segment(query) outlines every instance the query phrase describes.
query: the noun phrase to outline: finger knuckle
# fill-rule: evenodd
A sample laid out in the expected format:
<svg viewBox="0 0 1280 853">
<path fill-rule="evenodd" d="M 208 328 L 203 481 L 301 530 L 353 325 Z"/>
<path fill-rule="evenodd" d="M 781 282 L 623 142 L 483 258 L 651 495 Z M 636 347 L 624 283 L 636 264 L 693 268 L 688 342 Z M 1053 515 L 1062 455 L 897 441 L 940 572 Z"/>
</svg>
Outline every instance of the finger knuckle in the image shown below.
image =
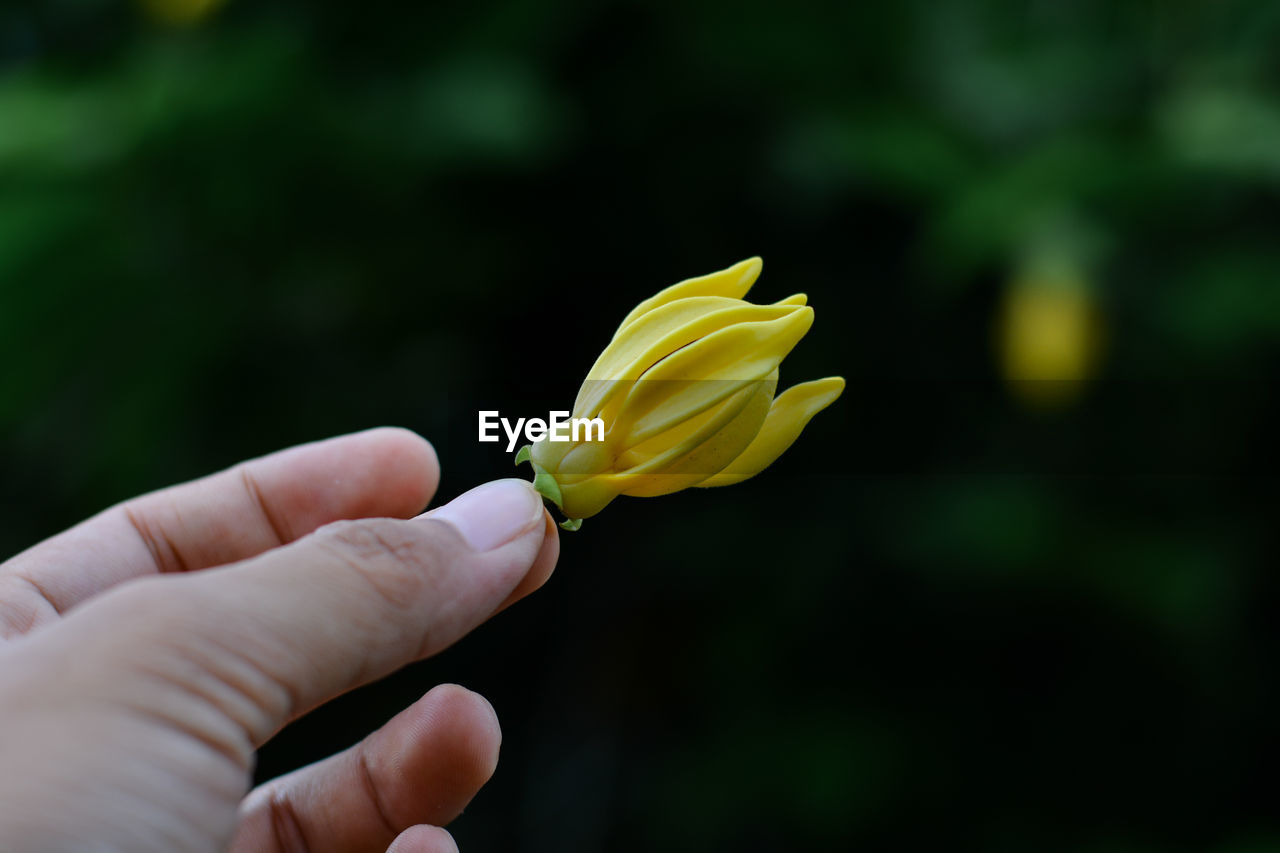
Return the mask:
<svg viewBox="0 0 1280 853">
<path fill-rule="evenodd" d="M 266 799 L 266 810 L 272 838 L 276 848 L 284 853 L 305 853 L 312 848 L 303 829 L 303 824 L 286 788 L 280 786 L 272 790 Z"/>
<path fill-rule="evenodd" d="M 345 563 L 352 573 L 393 606 L 401 608 L 416 606 L 432 588 L 444 557 L 437 542 L 410 524 L 392 519 L 368 519 L 338 522 L 320 530 L 320 544 Z"/>
</svg>

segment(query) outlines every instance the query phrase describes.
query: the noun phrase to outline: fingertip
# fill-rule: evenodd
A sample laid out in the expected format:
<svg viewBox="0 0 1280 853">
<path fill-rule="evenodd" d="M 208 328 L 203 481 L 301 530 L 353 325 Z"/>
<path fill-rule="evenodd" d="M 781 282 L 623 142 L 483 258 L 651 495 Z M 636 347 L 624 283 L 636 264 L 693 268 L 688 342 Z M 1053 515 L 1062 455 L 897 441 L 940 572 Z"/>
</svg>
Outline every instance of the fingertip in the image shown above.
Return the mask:
<svg viewBox="0 0 1280 853">
<path fill-rule="evenodd" d="M 402 826 L 420 822 L 442 824 L 456 818 L 496 771 L 501 743 L 501 731 L 495 711 L 482 695 L 455 684 L 438 685 L 356 748 L 363 754 L 362 763 L 378 785 L 382 812 Z"/>
<path fill-rule="evenodd" d="M 389 485 L 398 486 L 401 491 L 401 500 L 397 503 L 410 508 L 401 516 L 408 516 L 418 513 L 427 506 L 437 489 L 440 477 L 439 458 L 433 446 L 427 439 L 404 427 L 384 426 L 370 429 L 358 434 L 376 448 L 376 462 L 386 466 L 392 476 Z"/>
<path fill-rule="evenodd" d="M 427 440 L 407 429 L 396 427 L 380 427 L 297 446 L 247 463 L 265 500 L 274 507 L 277 518 L 285 518 L 292 538 L 298 538 L 322 525 L 341 519 L 380 517 L 409 518 L 421 512 L 434 494 L 439 481 L 439 466 L 436 452 Z"/>
<path fill-rule="evenodd" d="M 457 749 L 457 768 L 470 768 L 471 781 L 477 789 L 491 778 L 497 768 L 502 738 L 501 726 L 496 712 L 491 703 L 482 695 L 457 684 L 447 683 L 436 686 L 418 701 L 411 711 L 415 733 L 419 737 L 428 732 L 448 732 L 451 749 Z"/>
<path fill-rule="evenodd" d="M 544 510 L 545 526 L 544 540 L 541 551 L 529 576 L 534 581 L 530 591 L 536 590 L 546 583 L 553 573 L 557 565 L 560 551 L 559 526 L 550 513 Z"/>
<path fill-rule="evenodd" d="M 449 503 L 428 513 L 423 517 L 448 523 L 474 552 L 491 552 L 523 539 L 537 528 L 539 517 L 542 513 L 542 500 L 527 481 L 516 479 L 503 479 L 482 484 L 462 494 Z"/>
<path fill-rule="evenodd" d="M 450 833 L 440 827 L 424 824 L 411 827 L 400 834 L 387 849 L 387 853 L 459 853 L 457 845 Z"/>
<path fill-rule="evenodd" d="M 560 551 L 559 528 L 549 512 L 543 510 L 543 537 L 540 548 L 527 573 L 501 606 L 499 610 L 507 607 L 539 589 L 549 580 L 557 564 Z"/>
</svg>

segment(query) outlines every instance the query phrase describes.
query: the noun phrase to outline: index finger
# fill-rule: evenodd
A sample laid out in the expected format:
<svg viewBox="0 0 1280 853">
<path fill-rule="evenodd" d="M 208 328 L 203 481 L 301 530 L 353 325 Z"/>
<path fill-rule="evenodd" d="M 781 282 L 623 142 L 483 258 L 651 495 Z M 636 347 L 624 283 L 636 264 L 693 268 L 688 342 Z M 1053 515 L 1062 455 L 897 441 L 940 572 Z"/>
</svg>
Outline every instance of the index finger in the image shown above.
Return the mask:
<svg viewBox="0 0 1280 853">
<path fill-rule="evenodd" d="M 0 564 L 0 637 L 12 637 L 56 617 L 74 605 L 128 579 L 155 573 L 197 570 L 243 560 L 299 538 L 332 521 L 376 517 L 408 518 L 424 509 L 434 492 L 440 475 L 435 452 L 426 440 L 403 428 L 380 428 L 291 448 L 183 485 L 157 491 L 118 505 Z"/>
</svg>

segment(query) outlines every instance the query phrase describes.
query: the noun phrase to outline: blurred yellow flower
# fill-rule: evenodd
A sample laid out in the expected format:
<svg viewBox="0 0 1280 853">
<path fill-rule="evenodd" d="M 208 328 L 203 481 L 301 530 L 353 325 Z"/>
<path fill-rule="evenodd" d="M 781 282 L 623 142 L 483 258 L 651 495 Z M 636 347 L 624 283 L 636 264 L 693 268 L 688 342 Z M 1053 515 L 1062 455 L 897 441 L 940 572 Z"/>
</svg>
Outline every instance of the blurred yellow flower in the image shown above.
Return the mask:
<svg viewBox="0 0 1280 853">
<path fill-rule="evenodd" d="M 225 0 L 138 0 L 149 16 L 163 23 L 178 26 L 192 25 L 202 20 L 222 5 Z"/>
<path fill-rule="evenodd" d="M 811 327 L 814 315 L 802 293 L 769 305 L 753 305 L 743 299 L 763 268 L 759 258 L 751 258 L 719 272 L 681 282 L 642 302 L 627 316 L 587 376 L 573 408 L 572 417 L 603 420 L 603 440 L 558 441 L 542 440 L 522 449 L 516 460 L 533 462 L 536 487 L 563 510 L 573 530 L 578 520 L 596 514 L 617 496 L 653 497 L 689 488 L 731 485 L 753 476 L 775 461 L 794 442 L 810 419 L 840 396 L 845 382 L 838 376 L 798 384 L 775 398 L 779 364 Z"/>
<path fill-rule="evenodd" d="M 1005 294 L 997 329 L 999 350 L 1003 372 L 1013 394 L 1027 404 L 1043 407 L 1062 406 L 1075 400 L 1086 381 L 1094 375 L 1100 355 L 1101 319 L 1089 281 L 1077 267 L 1060 260 L 1053 263 L 1029 264 L 1015 274 Z"/>
</svg>

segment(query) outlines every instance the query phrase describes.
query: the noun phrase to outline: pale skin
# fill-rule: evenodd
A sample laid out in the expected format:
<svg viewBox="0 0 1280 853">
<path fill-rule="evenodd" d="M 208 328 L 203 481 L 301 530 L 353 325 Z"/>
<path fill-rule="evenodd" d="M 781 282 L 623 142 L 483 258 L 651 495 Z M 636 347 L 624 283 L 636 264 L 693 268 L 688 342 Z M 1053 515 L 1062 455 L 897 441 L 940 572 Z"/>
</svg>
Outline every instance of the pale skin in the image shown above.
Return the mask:
<svg viewBox="0 0 1280 853">
<path fill-rule="evenodd" d="M 440 477 L 435 453 L 426 441 L 405 430 L 379 429 L 295 448 L 193 482 L 125 502 L 0 564 L 0 849 L 32 851 L 281 851 L 379 851 L 441 853 L 458 849 L 445 829 L 495 771 L 501 737 L 497 719 L 487 700 L 456 685 L 440 685 L 350 749 L 250 790 L 254 751 L 289 721 L 336 696 L 437 652 L 546 581 L 558 557 L 557 529 L 529 485 L 510 480 L 487 484 L 421 517 Z"/>
</svg>

